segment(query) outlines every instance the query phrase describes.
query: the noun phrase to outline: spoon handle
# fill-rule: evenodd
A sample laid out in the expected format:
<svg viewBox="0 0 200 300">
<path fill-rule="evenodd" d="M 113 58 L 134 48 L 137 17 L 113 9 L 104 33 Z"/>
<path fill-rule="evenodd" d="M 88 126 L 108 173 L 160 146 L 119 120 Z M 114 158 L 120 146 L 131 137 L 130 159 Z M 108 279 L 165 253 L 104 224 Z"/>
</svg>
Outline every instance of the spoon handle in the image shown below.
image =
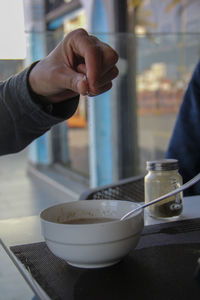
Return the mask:
<svg viewBox="0 0 200 300">
<path fill-rule="evenodd" d="M 198 182 L 200 179 L 200 173 L 193 178 L 184 184 L 177 188 L 172 191 L 168 192 L 168 193 L 161 196 L 157 198 L 156 199 L 144 204 L 139 206 L 131 211 L 124 215 L 120 220 L 124 220 L 125 219 L 134 213 L 139 210 L 147 207 L 165 199 L 178 193 L 181 192 L 186 189 Z"/>
</svg>

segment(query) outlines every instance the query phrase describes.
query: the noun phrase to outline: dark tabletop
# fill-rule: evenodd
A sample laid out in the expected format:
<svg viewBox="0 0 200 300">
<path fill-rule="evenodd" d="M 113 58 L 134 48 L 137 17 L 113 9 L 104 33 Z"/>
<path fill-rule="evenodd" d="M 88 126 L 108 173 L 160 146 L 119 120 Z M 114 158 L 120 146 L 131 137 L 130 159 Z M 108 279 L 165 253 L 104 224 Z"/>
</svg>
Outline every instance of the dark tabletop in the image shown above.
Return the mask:
<svg viewBox="0 0 200 300">
<path fill-rule="evenodd" d="M 120 263 L 110 267 L 99 269 L 81 269 L 70 266 L 64 261 L 54 256 L 49 250 L 44 242 L 11 247 L 11 249 L 20 260 L 31 272 L 33 276 L 48 294 L 52 299 L 61 300 L 103 300 L 110 299 L 131 300 L 135 299 L 166 300 L 193 300 L 200 299 L 200 274 L 198 273 L 197 260 L 200 256 L 200 219 L 187 220 L 148 226 L 145 227 L 139 243 L 136 249 L 131 251 Z"/>
</svg>

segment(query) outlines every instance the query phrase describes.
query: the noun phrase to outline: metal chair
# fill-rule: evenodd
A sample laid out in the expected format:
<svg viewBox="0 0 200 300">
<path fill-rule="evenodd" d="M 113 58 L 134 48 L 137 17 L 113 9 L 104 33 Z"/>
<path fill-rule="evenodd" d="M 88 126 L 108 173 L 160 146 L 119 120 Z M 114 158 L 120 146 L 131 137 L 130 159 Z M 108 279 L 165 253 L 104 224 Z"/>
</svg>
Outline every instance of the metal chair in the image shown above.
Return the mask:
<svg viewBox="0 0 200 300">
<path fill-rule="evenodd" d="M 92 189 L 89 189 L 82 193 L 79 198 L 80 200 L 99 199 L 107 199 L 126 200 L 136 202 L 144 202 L 144 175 L 140 175 L 117 181 L 116 183 L 109 185 L 105 185 L 101 187 Z"/>
</svg>

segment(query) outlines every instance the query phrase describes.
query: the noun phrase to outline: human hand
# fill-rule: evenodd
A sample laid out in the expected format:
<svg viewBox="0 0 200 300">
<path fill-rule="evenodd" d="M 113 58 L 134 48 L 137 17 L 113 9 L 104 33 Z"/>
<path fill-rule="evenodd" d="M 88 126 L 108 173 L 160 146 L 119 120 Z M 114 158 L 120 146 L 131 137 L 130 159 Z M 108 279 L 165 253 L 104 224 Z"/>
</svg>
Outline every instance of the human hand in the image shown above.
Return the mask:
<svg viewBox="0 0 200 300">
<path fill-rule="evenodd" d="M 118 55 L 110 46 L 102 42 L 95 37 L 89 35 L 84 29 L 78 29 L 68 34 L 49 55 L 36 64 L 31 71 L 29 77 L 29 83 L 33 91 L 37 94 L 44 97 L 47 102 L 57 103 L 75 96 L 78 94 L 94 96 L 108 91 L 112 86 L 112 81 L 118 74 L 118 70 L 116 66 Z"/>
</svg>

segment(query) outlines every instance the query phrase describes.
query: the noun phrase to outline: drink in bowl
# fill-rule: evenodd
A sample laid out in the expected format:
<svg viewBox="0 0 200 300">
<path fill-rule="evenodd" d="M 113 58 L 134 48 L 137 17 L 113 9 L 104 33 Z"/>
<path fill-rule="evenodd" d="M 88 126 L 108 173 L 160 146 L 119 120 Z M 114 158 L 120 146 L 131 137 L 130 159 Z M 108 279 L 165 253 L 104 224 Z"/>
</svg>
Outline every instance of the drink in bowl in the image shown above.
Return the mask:
<svg viewBox="0 0 200 300">
<path fill-rule="evenodd" d="M 131 201 L 115 200 L 80 200 L 56 205 L 48 208 L 41 212 L 40 216 L 42 233 L 48 247 L 53 254 L 63 259 L 69 264 L 77 267 L 88 268 L 98 268 L 113 265 L 119 261 L 137 246 L 142 231 L 144 226 L 144 218 L 142 208 L 129 218 L 122 221 L 119 219 L 125 214 L 139 205 Z"/>
</svg>

